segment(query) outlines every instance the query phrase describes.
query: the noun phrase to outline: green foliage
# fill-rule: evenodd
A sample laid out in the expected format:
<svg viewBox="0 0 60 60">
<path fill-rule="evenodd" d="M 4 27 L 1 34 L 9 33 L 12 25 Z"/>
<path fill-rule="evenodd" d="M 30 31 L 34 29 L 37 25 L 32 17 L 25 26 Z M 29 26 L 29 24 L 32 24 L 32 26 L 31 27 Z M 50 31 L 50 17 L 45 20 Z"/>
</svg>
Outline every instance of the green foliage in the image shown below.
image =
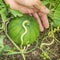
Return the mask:
<svg viewBox="0 0 60 60">
<path fill-rule="evenodd" d="M 58 27 L 59 26 L 60 28 L 60 0 L 44 0 L 42 1 L 43 5 L 46 5 L 48 7 L 50 11 L 49 15 L 50 19 L 48 20 L 51 20 L 50 24 L 53 23 L 53 25 L 51 26 Z"/>
<path fill-rule="evenodd" d="M 2 23 L 0 21 L 0 29 L 2 27 Z"/>
<path fill-rule="evenodd" d="M 54 26 L 59 26 L 60 28 L 60 4 L 59 4 L 56 9 L 54 15 Z"/>
<path fill-rule="evenodd" d="M 6 8 L 0 10 L 1 17 L 3 21 L 4 22 L 5 22 L 7 18 L 6 15 L 7 11 L 6 13 Z"/>
<path fill-rule="evenodd" d="M 7 52 L 11 50 L 9 46 L 8 45 L 4 45 L 4 41 L 3 43 L 5 36 L 4 35 L 0 35 L 0 57 L 2 55 L 3 51 Z"/>
<path fill-rule="evenodd" d="M 1 20 L 2 18 L 3 22 L 6 21 L 7 17 L 7 11 L 6 6 L 3 0 L 0 0 L 0 10 Z"/>
<path fill-rule="evenodd" d="M 1 53 L 4 48 L 3 42 L 4 36 L 0 35 L 0 55 Z"/>
<path fill-rule="evenodd" d="M 20 17 L 24 15 L 20 12 L 19 11 L 10 9 L 11 10 L 9 10 L 11 14 L 15 17 L 19 16 Z"/>
<path fill-rule="evenodd" d="M 3 22 L 6 22 L 8 17 L 6 16 L 9 16 L 11 13 L 11 16 L 15 17 L 19 16 L 19 17 L 23 15 L 22 13 L 16 10 L 9 9 L 11 8 L 9 6 L 5 4 L 3 0 L 0 0 L 0 15 Z M 10 16 L 10 18 L 11 18 L 11 17 Z"/>
<path fill-rule="evenodd" d="M 41 52 L 43 53 L 39 55 L 44 59 L 42 60 L 50 60 L 49 56 L 47 55 L 49 55 L 48 52 L 44 51 L 45 52 Z"/>
</svg>

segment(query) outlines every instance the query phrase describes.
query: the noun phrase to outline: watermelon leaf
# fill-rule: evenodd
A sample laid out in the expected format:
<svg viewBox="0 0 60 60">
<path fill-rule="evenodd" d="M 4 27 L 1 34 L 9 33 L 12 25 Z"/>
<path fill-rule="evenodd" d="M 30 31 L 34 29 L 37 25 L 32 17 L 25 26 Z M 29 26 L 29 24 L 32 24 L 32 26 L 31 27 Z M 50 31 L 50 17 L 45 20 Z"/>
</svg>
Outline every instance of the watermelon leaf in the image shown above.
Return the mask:
<svg viewBox="0 0 60 60">
<path fill-rule="evenodd" d="M 1 17 L 3 22 L 6 22 L 7 19 L 7 15 L 6 8 L 0 10 Z"/>
<path fill-rule="evenodd" d="M 10 13 L 15 17 L 19 16 L 20 17 L 24 15 L 20 12 L 19 11 L 10 9 Z"/>
<path fill-rule="evenodd" d="M 55 26 L 59 26 L 60 28 L 60 4 L 59 4 L 56 9 L 54 15 L 54 24 Z"/>
<path fill-rule="evenodd" d="M 3 42 L 4 36 L 3 35 L 0 35 L 0 56 L 2 52 L 4 48 L 4 46 Z"/>
</svg>

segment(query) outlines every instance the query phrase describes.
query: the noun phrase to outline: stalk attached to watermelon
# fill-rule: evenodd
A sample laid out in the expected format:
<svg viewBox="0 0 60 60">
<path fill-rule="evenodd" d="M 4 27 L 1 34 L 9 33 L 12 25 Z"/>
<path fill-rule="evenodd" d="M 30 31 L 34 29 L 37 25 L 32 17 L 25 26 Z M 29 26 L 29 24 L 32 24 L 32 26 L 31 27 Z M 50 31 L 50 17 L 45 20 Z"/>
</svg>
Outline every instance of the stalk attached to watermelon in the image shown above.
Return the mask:
<svg viewBox="0 0 60 60">
<path fill-rule="evenodd" d="M 25 24 L 29 25 L 29 21 L 27 20 L 25 20 L 22 24 L 22 25 L 25 30 L 25 31 L 21 36 L 21 48 L 23 44 L 23 38 L 24 36 L 27 32 L 27 26 L 26 28 Z"/>
</svg>

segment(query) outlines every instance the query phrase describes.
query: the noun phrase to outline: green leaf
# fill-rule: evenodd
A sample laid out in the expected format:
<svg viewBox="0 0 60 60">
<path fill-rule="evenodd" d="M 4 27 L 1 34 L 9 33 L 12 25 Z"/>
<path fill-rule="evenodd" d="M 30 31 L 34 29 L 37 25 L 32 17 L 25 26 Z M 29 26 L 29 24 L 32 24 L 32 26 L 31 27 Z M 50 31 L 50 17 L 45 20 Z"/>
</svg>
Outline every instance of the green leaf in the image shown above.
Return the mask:
<svg viewBox="0 0 60 60">
<path fill-rule="evenodd" d="M 4 47 L 3 41 L 4 37 L 3 35 L 0 35 L 0 55 L 2 51 L 3 51 Z"/>
<path fill-rule="evenodd" d="M 0 0 L 0 15 L 3 22 L 6 22 L 7 18 L 7 14 L 6 3 L 5 5 L 4 0 Z"/>
<path fill-rule="evenodd" d="M 2 3 L 2 0 L 0 0 L 0 3 Z"/>
<path fill-rule="evenodd" d="M 60 28 L 60 4 L 59 4 L 56 9 L 54 15 L 54 22 L 55 26 L 59 26 Z"/>
<path fill-rule="evenodd" d="M 0 29 L 2 27 L 2 23 L 0 23 Z"/>
<path fill-rule="evenodd" d="M 4 51 L 7 52 L 11 50 L 11 48 L 7 45 L 4 46 Z"/>
<path fill-rule="evenodd" d="M 15 17 L 19 16 L 20 17 L 24 15 L 20 12 L 19 11 L 10 9 L 10 13 Z"/>
<path fill-rule="evenodd" d="M 4 0 L 0 0 L 0 9 L 2 9 L 6 7 L 5 2 L 4 4 Z"/>
<path fill-rule="evenodd" d="M 7 16 L 6 8 L 0 10 L 1 17 L 3 22 L 6 22 L 7 18 L 6 16 Z"/>
<path fill-rule="evenodd" d="M 60 20 L 60 4 L 59 4 L 56 9 L 54 15 L 54 19 L 59 20 Z"/>
<path fill-rule="evenodd" d="M 4 36 L 2 35 L 0 35 L 0 46 L 3 46 L 3 42 Z"/>
<path fill-rule="evenodd" d="M 42 1 L 43 6 L 44 5 L 46 5 L 51 2 L 48 0 L 46 1 Z"/>
</svg>

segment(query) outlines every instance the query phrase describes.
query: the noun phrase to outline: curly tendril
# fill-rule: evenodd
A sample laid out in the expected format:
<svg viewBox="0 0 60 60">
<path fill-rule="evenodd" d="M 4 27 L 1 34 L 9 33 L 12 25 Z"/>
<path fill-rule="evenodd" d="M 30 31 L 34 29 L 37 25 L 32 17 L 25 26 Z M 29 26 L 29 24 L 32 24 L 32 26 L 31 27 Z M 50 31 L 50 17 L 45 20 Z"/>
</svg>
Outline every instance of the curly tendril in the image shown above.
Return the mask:
<svg viewBox="0 0 60 60">
<path fill-rule="evenodd" d="M 26 24 L 29 25 L 29 21 L 27 20 L 25 20 L 22 24 L 22 25 L 25 30 L 25 31 L 21 36 L 21 45 L 23 45 L 23 38 L 26 34 L 27 33 L 27 29 Z"/>
<path fill-rule="evenodd" d="M 49 46 L 53 44 L 54 43 L 54 39 L 49 43 L 42 43 L 40 47 L 42 48 L 44 46 Z"/>
</svg>

